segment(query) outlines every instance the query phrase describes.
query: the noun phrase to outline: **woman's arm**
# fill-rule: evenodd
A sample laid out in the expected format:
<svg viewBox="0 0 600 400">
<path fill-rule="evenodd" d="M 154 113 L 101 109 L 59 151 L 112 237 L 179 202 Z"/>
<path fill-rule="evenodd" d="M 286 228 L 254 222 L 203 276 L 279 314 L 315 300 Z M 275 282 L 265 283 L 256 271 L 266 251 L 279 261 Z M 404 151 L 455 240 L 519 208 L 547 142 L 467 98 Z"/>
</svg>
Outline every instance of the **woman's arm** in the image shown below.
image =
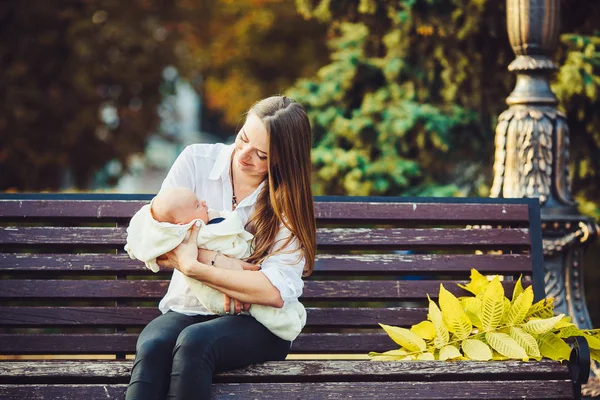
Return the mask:
<svg viewBox="0 0 600 400">
<path fill-rule="evenodd" d="M 236 299 L 243 303 L 258 304 L 281 308 L 284 303 L 279 291 L 264 274 L 256 270 L 258 268 L 242 261 L 233 259 L 220 255 L 216 261 L 220 268 L 208 265 L 210 263 L 203 259 L 210 256 L 207 252 L 199 252 L 196 246 L 199 227 L 194 226 L 188 239 L 180 244 L 177 248 L 166 254 L 166 260 L 160 261 L 158 265 L 176 268 L 185 275 L 200 281 L 208 286 L 217 290 L 232 298 Z M 229 269 L 241 266 L 252 270 Z M 200 262 L 197 258 L 201 259 L 205 262 Z"/>
</svg>

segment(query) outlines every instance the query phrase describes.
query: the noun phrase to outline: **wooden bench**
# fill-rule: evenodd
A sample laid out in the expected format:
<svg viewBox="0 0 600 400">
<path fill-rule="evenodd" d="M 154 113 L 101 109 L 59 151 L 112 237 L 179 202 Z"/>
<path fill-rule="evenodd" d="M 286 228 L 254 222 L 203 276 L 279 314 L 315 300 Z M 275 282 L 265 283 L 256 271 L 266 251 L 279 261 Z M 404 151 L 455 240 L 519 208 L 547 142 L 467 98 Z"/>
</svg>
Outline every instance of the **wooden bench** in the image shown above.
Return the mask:
<svg viewBox="0 0 600 400">
<path fill-rule="evenodd" d="M 467 281 L 472 267 L 485 274 L 502 274 L 507 293 L 512 293 L 513 281 L 522 273 L 534 286 L 536 300 L 544 298 L 543 262 L 539 207 L 536 200 L 428 198 L 317 198 L 318 256 L 314 273 L 307 281 L 302 299 L 308 311 L 307 328 L 294 343 L 289 360 L 262 364 L 215 376 L 214 397 L 218 399 L 353 398 L 508 399 L 578 399 L 580 381 L 587 376 L 585 363 L 577 364 L 578 349 L 574 348 L 572 363 L 543 362 L 373 362 L 359 355 L 398 348 L 376 324 L 380 323 L 406 327 L 426 319 L 426 294 L 437 296 L 440 282 L 457 295 L 466 294 L 455 283 Z M 154 274 L 124 253 L 125 229 L 131 215 L 149 200 L 150 196 L 108 195 L 3 195 L 0 199 L 0 351 L 0 399 L 123 399 L 139 331 L 158 314 L 157 303 L 166 290 L 170 273 Z M 39 359 L 34 355 L 54 355 L 60 359 Z"/>
</svg>

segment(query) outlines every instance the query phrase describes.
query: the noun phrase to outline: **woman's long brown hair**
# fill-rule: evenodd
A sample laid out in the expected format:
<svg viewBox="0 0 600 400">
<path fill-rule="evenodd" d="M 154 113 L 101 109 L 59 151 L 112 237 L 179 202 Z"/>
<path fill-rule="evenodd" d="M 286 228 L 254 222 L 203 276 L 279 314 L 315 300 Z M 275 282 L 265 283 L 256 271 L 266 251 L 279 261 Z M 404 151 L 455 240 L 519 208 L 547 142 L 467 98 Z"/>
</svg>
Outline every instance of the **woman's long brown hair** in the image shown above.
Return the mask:
<svg viewBox="0 0 600 400">
<path fill-rule="evenodd" d="M 269 136 L 268 181 L 259 194 L 254 211 L 247 224 L 247 230 L 254 234 L 254 253 L 249 257 L 248 262 L 259 263 L 270 255 L 277 234 L 282 224 L 291 231 L 292 235 L 280 248 L 284 248 L 295 237 L 299 242 L 306 261 L 303 276 L 309 276 L 313 271 L 316 252 L 316 225 L 311 184 L 311 161 L 310 157 L 312 136 L 309 120 L 303 107 L 294 100 L 283 96 L 273 96 L 257 102 L 248 112 L 259 117 L 265 126 Z"/>
</svg>

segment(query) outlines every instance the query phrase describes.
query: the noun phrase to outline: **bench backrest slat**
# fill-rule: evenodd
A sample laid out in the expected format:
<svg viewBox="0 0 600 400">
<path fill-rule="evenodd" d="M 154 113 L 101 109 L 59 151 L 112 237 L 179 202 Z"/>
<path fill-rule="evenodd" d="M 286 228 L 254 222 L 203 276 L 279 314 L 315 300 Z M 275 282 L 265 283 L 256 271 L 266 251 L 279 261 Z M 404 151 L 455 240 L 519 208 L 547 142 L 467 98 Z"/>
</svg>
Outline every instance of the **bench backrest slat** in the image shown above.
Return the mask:
<svg viewBox="0 0 600 400">
<path fill-rule="evenodd" d="M 476 248 L 480 247 L 493 248 L 508 246 L 516 246 L 529 247 L 529 229 L 521 228 L 491 229 L 478 230 L 472 229 L 421 229 L 399 228 L 392 229 L 380 228 L 318 228 L 317 233 L 317 244 L 323 248 L 388 248 L 392 247 L 401 248 L 430 248 L 461 247 Z M 36 245 L 46 247 L 60 245 L 72 247 L 81 246 L 107 247 L 111 248 L 124 244 L 126 239 L 126 228 L 43 227 L 5 227 L 0 229 L 0 245 Z"/>
<path fill-rule="evenodd" d="M 349 254 L 317 253 L 313 277 L 337 273 L 352 274 L 411 274 L 428 275 L 442 272 L 468 276 L 471 270 L 471 265 L 476 265 L 481 273 L 496 274 L 515 274 L 528 269 L 532 262 L 530 254 L 397 254 L 384 253 L 374 254 Z M 96 275 L 124 273 L 133 274 L 148 274 L 147 268 L 139 261 L 130 259 L 126 254 L 53 254 L 32 254 L 6 253 L 0 255 L 0 273 L 22 274 L 33 273 L 45 274 L 78 275 L 85 273 Z M 159 273 L 166 276 L 167 272 Z"/>
<path fill-rule="evenodd" d="M 389 350 L 396 347 L 377 325 L 381 323 L 408 327 L 426 318 L 427 296 L 436 299 L 440 285 L 459 296 L 468 294 L 456 284 L 466 283 L 473 267 L 485 274 L 501 274 L 505 291 L 510 296 L 516 279 L 523 274 L 525 283 L 533 279 L 536 299 L 544 298 L 542 274 L 532 272 L 542 267 L 539 206 L 534 199 L 457 199 L 363 198 L 316 198 L 318 252 L 314 272 L 306 281 L 302 301 L 308 309 L 307 326 L 291 350 L 298 353 L 360 353 Z M 130 259 L 123 249 L 129 219 L 151 196 L 95 195 L 0 195 L 0 354 L 118 354 L 134 352 L 137 332 L 158 314 L 157 303 L 167 290 L 171 272 L 151 273 L 141 262 Z"/>
<path fill-rule="evenodd" d="M 411 199 L 397 198 L 380 198 L 378 202 L 371 198 L 352 198 L 353 201 L 338 201 L 334 198 L 322 198 L 320 203 L 315 204 L 315 215 L 322 223 L 343 220 L 374 222 L 392 222 L 397 221 L 428 222 L 453 221 L 467 224 L 471 222 L 478 224 L 487 223 L 526 223 L 530 220 L 527 204 L 517 203 L 511 205 L 508 201 L 501 203 L 486 203 L 479 199 L 473 202 L 461 199 L 449 199 L 455 201 L 442 204 L 433 204 L 425 202 L 420 198 Z M 149 196 L 139 195 L 148 200 L 87 200 L 95 196 L 78 195 L 64 196 L 39 195 L 40 199 L 18 200 L 9 198 L 0 202 L 0 221 L 37 218 L 41 220 L 88 219 L 93 218 L 99 221 L 109 221 L 128 220 L 140 207 L 148 202 Z"/>
<path fill-rule="evenodd" d="M 6 281 L 0 280 L 0 299 L 88 299 L 92 300 L 129 299 L 158 300 L 166 293 L 169 281 L 165 280 L 14 280 Z M 314 300 L 322 301 L 331 300 L 353 301 L 374 299 L 385 300 L 424 300 L 428 293 L 432 299 L 437 297 L 441 282 L 451 292 L 457 296 L 468 296 L 468 292 L 458 287 L 457 284 L 466 284 L 468 281 L 442 280 L 392 280 L 342 280 L 320 281 L 313 280 L 305 283 L 302 298 L 307 301 Z M 502 282 L 506 293 L 510 296 L 515 282 Z"/>
</svg>

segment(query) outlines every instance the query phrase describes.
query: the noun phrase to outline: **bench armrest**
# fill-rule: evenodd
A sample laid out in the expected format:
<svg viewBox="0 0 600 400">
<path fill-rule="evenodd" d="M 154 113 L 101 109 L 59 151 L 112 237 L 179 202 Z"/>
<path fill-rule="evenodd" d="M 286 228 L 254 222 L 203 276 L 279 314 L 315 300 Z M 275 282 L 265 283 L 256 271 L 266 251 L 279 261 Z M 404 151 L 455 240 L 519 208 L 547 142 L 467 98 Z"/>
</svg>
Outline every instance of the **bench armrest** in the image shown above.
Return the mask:
<svg viewBox="0 0 600 400">
<path fill-rule="evenodd" d="M 569 366 L 573 387 L 575 399 L 581 399 L 581 385 L 587 383 L 590 373 L 590 350 L 586 339 L 581 336 L 571 337 L 569 341 L 573 343 L 573 348 L 570 355 Z"/>
</svg>

